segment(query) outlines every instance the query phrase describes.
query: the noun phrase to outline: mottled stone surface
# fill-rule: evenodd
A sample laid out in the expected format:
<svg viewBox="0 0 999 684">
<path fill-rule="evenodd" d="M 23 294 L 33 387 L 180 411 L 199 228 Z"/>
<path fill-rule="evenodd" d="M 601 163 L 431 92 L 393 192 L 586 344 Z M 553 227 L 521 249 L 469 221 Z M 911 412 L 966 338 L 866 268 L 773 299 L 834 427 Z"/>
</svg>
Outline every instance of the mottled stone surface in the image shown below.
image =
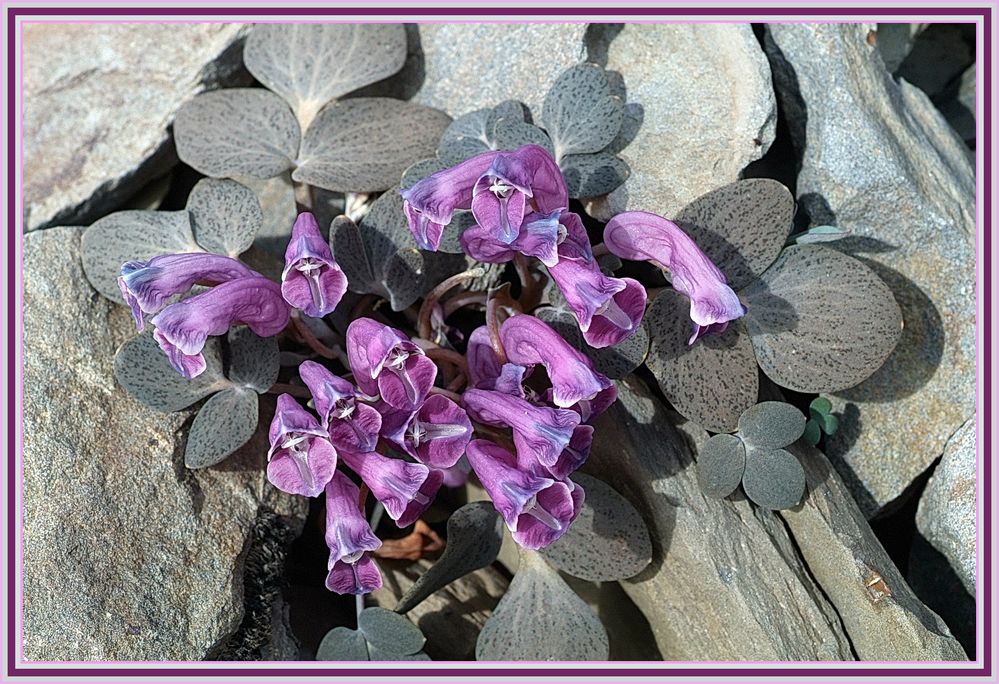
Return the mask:
<svg viewBox="0 0 999 684">
<path fill-rule="evenodd" d="M 196 93 L 245 80 L 241 59 L 241 40 L 247 28 L 241 24 L 34 24 L 27 24 L 24 31 L 24 224 L 27 231 L 61 222 L 85 223 L 112 209 L 176 161 L 168 128 L 181 105 Z"/>
<path fill-rule="evenodd" d="M 57 227 L 25 236 L 24 387 L 24 654 L 30 660 L 197 660 L 209 657 L 242 624 L 244 605 L 244 562 L 260 532 L 259 521 L 265 516 L 284 533 L 296 534 L 306 507 L 305 499 L 281 494 L 267 483 L 263 470 L 266 459 L 266 436 L 259 431 L 246 447 L 215 468 L 189 472 L 182 463 L 188 413 L 160 414 L 135 402 L 116 383 L 112 372 L 115 348 L 136 333 L 128 309 L 106 301 L 87 284 L 79 260 L 80 227 Z"/>
<path fill-rule="evenodd" d="M 917 598 L 881 545 L 841 479 L 821 452 L 799 442 L 791 448 L 805 468 L 808 492 L 803 503 L 791 510 L 781 512 L 811 573 L 838 613 L 859 659 L 881 661 L 915 661 L 966 660 L 965 653 L 942 620 Z"/>
<path fill-rule="evenodd" d="M 737 179 L 746 165 L 764 155 L 775 137 L 776 106 L 768 63 L 749 24 L 629 24 L 594 26 L 588 42 L 590 58 L 623 76 L 629 115 L 642 121 L 635 137 L 620 153 L 632 171 L 626 183 L 605 198 L 588 203 L 588 211 L 603 221 L 624 210 L 647 210 L 671 217 L 698 196 Z"/>
<path fill-rule="evenodd" d="M 832 398 L 840 423 L 839 432 L 827 441 L 827 450 L 867 516 L 872 516 L 893 500 L 941 454 L 948 439 L 973 413 L 975 361 L 974 177 L 965 146 L 923 92 L 905 82 L 894 81 L 868 37 L 869 26 L 858 24 L 775 24 L 768 27 L 767 48 L 795 143 L 802 158 L 797 187 L 799 204 L 816 224 L 834 224 L 852 231 L 852 237 L 830 244 L 862 259 L 890 286 L 903 312 L 904 328 L 898 347 L 882 368 L 865 382 Z"/>
<path fill-rule="evenodd" d="M 583 39 L 586 23 L 530 24 L 443 23 L 439 24 L 420 24 L 418 28 L 418 50 L 413 54 L 414 41 L 411 34 L 411 56 L 404 73 L 412 88 L 418 88 L 411 98 L 416 102 L 441 109 L 455 117 L 509 99 L 517 99 L 527 104 L 536 119 L 540 117 L 545 94 L 561 72 L 585 58 Z"/>
<path fill-rule="evenodd" d="M 596 422 L 597 439 L 585 469 L 605 480 L 638 507 L 650 529 L 653 542 L 653 561 L 649 568 L 621 585 L 647 618 L 664 660 L 849 660 L 853 657 L 839 618 L 809 574 L 778 516 L 757 508 L 743 498 L 719 500 L 706 498 L 698 487 L 690 442 L 671 425 L 661 404 L 640 381 L 632 378 L 618 382 L 619 401 Z M 704 431 L 690 426 L 693 437 L 706 438 Z"/>
<path fill-rule="evenodd" d="M 976 519 L 977 460 L 976 455 L 976 420 L 972 418 L 956 432 L 946 446 L 940 463 L 936 468 L 920 500 L 916 518 L 917 528 L 926 540 L 949 560 L 952 567 L 969 594 L 976 595 L 976 552 L 977 548 Z"/>
</svg>

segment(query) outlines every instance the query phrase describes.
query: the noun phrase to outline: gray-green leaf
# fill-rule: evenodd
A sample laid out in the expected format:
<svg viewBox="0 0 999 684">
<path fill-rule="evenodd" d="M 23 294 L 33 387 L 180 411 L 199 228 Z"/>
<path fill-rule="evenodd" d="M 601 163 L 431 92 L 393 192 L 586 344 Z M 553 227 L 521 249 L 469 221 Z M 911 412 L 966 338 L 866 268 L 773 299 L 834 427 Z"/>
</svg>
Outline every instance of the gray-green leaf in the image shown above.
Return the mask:
<svg viewBox="0 0 999 684">
<path fill-rule="evenodd" d="M 596 64 L 584 63 L 569 68 L 561 74 L 552 86 L 545 98 L 542 118 L 543 124 L 553 141 L 557 159 L 570 154 L 585 154 L 598 152 L 610 144 L 620 131 L 623 119 L 623 102 L 618 96 L 613 95 L 604 70 Z"/>
<path fill-rule="evenodd" d="M 589 198 L 607 194 L 625 182 L 630 174 L 630 169 L 625 161 L 608 152 L 600 152 L 593 154 L 579 154 L 562 156 L 560 164 L 571 198 Z"/>
<path fill-rule="evenodd" d="M 481 631 L 476 644 L 476 659 L 482 661 L 527 660 L 532 661 L 606 660 L 609 656 L 609 644 L 607 634 L 601 622 L 583 600 L 579 598 L 551 566 L 537 553 L 522 550 L 519 568 L 506 593 Z"/>
<path fill-rule="evenodd" d="M 749 446 L 766 449 L 776 449 L 788 446 L 801 436 L 805 428 L 806 419 L 799 409 L 787 403 L 778 401 L 765 401 L 752 406 L 741 415 L 738 422 L 739 435 Z"/>
<path fill-rule="evenodd" d="M 198 182 L 191 191 L 187 203 L 191 224 L 195 238 L 204 249 L 235 258 L 250 247 L 263 222 L 263 215 L 260 204 L 253 190 L 232 180 L 206 178 Z"/>
<path fill-rule="evenodd" d="M 344 627 L 336 627 L 328 632 L 322 640 L 317 650 L 316 661 L 369 661 L 369 656 L 367 642 L 360 632 Z"/>
<path fill-rule="evenodd" d="M 235 384 L 251 388 L 261 394 L 266 392 L 277 380 L 280 368 L 280 353 L 276 337 L 261 338 L 247 327 L 241 326 L 230 330 L 228 335 L 229 347 L 229 364 L 228 377 Z"/>
<path fill-rule="evenodd" d="M 493 562 L 498 555 L 503 537 L 503 527 L 501 518 L 489 502 L 473 502 L 463 506 L 453 513 L 447 522 L 447 544 L 443 553 L 434 565 L 418 578 L 396 607 L 398 614 L 406 613 L 432 594 L 451 582 Z"/>
<path fill-rule="evenodd" d="M 207 367 L 203 373 L 192 379 L 185 378 L 174 369 L 152 335 L 151 330 L 146 332 L 124 343 L 117 351 L 114 362 L 115 377 L 121 386 L 135 399 L 155 410 L 163 412 L 178 411 L 221 389 L 227 388 L 230 384 L 223 376 L 218 340 L 210 337 L 202 351 Z"/>
<path fill-rule="evenodd" d="M 262 89 L 239 88 L 212 91 L 198 95 L 182 107 L 173 124 L 178 157 L 204 175 L 219 178 L 223 177 L 246 176 L 261 179 L 273 177 L 293 167 L 298 152 L 301 133 L 294 115 L 285 102 L 275 94 Z"/>
<path fill-rule="evenodd" d="M 791 508 L 799 503 L 805 490 L 806 482 L 804 469 L 796 457 L 783 449 L 769 450 L 748 448 L 746 455 L 746 466 L 742 484 L 747 496 L 760 507 L 775 510 Z"/>
<path fill-rule="evenodd" d="M 203 468 L 217 464 L 244 444 L 251 438 L 258 424 L 258 395 L 248 388 L 233 387 L 217 393 L 208 400 L 197 414 L 189 432 L 185 452 L 185 465 L 189 468 Z"/>
<path fill-rule="evenodd" d="M 734 435 L 722 433 L 713 436 L 706 441 L 697 456 L 697 473 L 699 486 L 706 496 L 714 498 L 723 498 L 731 494 L 739 486 L 745 471 L 746 451 L 742 441 Z"/>
<path fill-rule="evenodd" d="M 372 647 L 385 654 L 397 656 L 405 656 L 414 654 L 421 650 L 426 642 L 425 636 L 413 622 L 404 616 L 381 607 L 370 607 L 362 611 L 357 617 L 358 629 Z"/>
<path fill-rule="evenodd" d="M 652 558 L 652 548 L 648 530 L 640 514 L 631 503 L 609 485 L 598 479 L 583 473 L 576 473 L 571 477 L 585 492 L 584 501 L 579 514 L 561 538 L 540 552 L 542 556 L 561 570 L 578 578 L 590 581 L 614 581 L 633 577 L 647 567 Z"/>
<path fill-rule="evenodd" d="M 292 174 L 294 180 L 338 192 L 373 192 L 386 190 L 398 182 L 404 170 L 414 163 L 433 155 L 442 133 L 450 121 L 450 116 L 438 110 L 409 102 L 387 98 L 357 98 L 338 102 L 323 109 L 316 117 L 303 137 L 298 166 Z"/>
</svg>

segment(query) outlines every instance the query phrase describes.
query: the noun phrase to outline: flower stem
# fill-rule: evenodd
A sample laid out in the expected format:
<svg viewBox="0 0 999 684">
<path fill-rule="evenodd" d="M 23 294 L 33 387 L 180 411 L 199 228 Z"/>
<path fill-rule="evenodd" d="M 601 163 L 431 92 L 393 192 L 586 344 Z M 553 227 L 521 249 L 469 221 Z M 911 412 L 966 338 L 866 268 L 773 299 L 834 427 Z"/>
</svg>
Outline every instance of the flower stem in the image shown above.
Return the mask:
<svg viewBox="0 0 999 684">
<path fill-rule="evenodd" d="M 501 365 L 508 362 L 499 332 L 498 304 L 497 297 L 490 295 L 486 303 L 486 322 L 489 334 L 491 346 L 496 354 Z"/>
<path fill-rule="evenodd" d="M 457 392 L 465 387 L 468 381 L 466 373 L 458 373 L 454 379 L 447 385 L 447 390 L 451 392 Z"/>
<path fill-rule="evenodd" d="M 444 310 L 444 318 L 446 319 L 459 309 L 472 304 L 485 304 L 487 296 L 484 292 L 475 291 L 477 292 L 468 292 L 457 295 L 449 299 L 443 304 Z"/>
<path fill-rule="evenodd" d="M 328 347 L 320 341 L 304 321 L 301 320 L 299 310 L 294 310 L 291 315 L 291 322 L 297 334 L 308 347 L 321 357 L 329 359 L 338 359 L 343 355 L 342 351 L 337 355 L 337 351 Z"/>
<path fill-rule="evenodd" d="M 433 347 L 424 350 L 427 357 L 436 362 L 443 361 L 452 365 L 462 372 L 467 374 L 467 361 L 464 356 L 455 351 L 439 347 Z"/>
<path fill-rule="evenodd" d="M 444 280 L 426 295 L 419 311 L 417 328 L 419 336 L 429 340 L 432 333 L 432 324 L 431 319 L 433 311 L 441 296 L 449 290 L 462 282 L 481 277 L 484 273 L 484 269 L 476 267 L 452 276 Z"/>
</svg>

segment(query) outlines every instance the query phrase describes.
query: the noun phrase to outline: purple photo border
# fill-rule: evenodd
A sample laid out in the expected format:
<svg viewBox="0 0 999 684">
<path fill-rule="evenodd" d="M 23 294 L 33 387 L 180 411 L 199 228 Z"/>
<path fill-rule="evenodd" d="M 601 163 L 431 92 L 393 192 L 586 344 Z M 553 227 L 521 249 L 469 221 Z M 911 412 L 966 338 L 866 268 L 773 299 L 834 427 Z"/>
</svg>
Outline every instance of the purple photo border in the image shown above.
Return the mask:
<svg viewBox="0 0 999 684">
<path fill-rule="evenodd" d="M 500 15 L 553 18 L 574 9 L 566 6 L 490 8 L 476 7 L 291 7 L 287 8 L 185 7 L 167 8 L 93 7 L 5 7 L 7 26 L 7 83 L 8 299 L 8 358 L 7 567 L 6 676 L 22 678 L 94 677 L 112 679 L 142 677 L 225 677 L 248 678 L 275 677 L 341 677 L 360 678 L 411 676 L 449 678 L 500 676 L 512 678 L 535 677 L 660 677 L 704 678 L 708 677 L 777 678 L 825 677 L 873 678 L 992 677 L 991 494 L 991 316 L 992 111 L 991 100 L 992 60 L 992 7 L 884 7 L 744 7 L 734 3 L 727 7 L 661 7 L 581 8 L 585 16 L 616 20 L 639 16 L 667 18 L 689 16 L 726 18 L 734 14 L 762 21 L 775 16 L 807 18 L 817 16 L 856 20 L 858 15 L 905 18 L 920 13 L 934 13 L 983 20 L 983 44 L 978 47 L 981 91 L 983 136 L 977 148 L 983 153 L 979 235 L 982 241 L 982 282 L 977 284 L 982 307 L 983 366 L 977 370 L 984 383 L 978 423 L 982 431 L 979 454 L 983 456 L 982 545 L 979 551 L 982 585 L 979 589 L 983 602 L 981 666 L 929 668 L 924 662 L 882 667 L 846 666 L 839 670 L 790 664 L 745 670 L 722 667 L 663 664 L 637 668 L 592 663 L 552 668 L 509 667 L 502 664 L 444 668 L 423 665 L 412 670 L 380 667 L 283 667 L 279 664 L 209 667 L 183 663 L 167 667 L 17 667 L 20 650 L 16 620 L 16 523 L 19 519 L 14 493 L 19 481 L 14 455 L 18 447 L 15 427 L 21 420 L 17 407 L 17 352 L 20 332 L 16 307 L 20 304 L 16 264 L 12 263 L 23 235 L 15 205 L 18 173 L 14 152 L 20 141 L 16 127 L 15 71 L 18 56 L 15 52 L 17 18 L 60 16 L 101 17 L 227 16 L 236 20 L 246 15 L 282 18 L 301 16 L 399 16 L 495 18 Z"/>
</svg>

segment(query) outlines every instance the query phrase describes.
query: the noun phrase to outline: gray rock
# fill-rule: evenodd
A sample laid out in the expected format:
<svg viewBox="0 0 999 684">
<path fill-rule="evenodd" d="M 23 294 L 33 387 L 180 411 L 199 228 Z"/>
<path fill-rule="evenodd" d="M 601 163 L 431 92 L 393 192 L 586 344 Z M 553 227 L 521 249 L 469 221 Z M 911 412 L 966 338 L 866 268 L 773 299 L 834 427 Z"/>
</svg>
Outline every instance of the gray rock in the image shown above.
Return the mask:
<svg viewBox="0 0 999 684">
<path fill-rule="evenodd" d="M 804 502 L 795 509 L 781 512 L 811 573 L 838 613 L 859 659 L 881 661 L 911 661 L 966 660 L 965 653 L 941 619 L 920 602 L 886 553 L 841 479 L 821 452 L 800 442 L 791 448 L 805 468 L 809 492 Z"/>
<path fill-rule="evenodd" d="M 760 158 L 768 149 L 775 136 L 776 107 L 768 62 L 749 24 L 630 24 L 620 25 L 594 25 L 588 42 L 590 58 L 623 75 L 628 111 L 642 122 L 633 140 L 620 153 L 632 171 L 625 185 L 587 205 L 588 212 L 603 221 L 624 210 L 644 210 L 671 216 L 700 195 L 737 179 L 747 164 Z"/>
<path fill-rule="evenodd" d="M 876 30 L 876 45 L 889 72 L 895 72 L 909 54 L 917 35 L 925 26 L 924 24 L 912 23 L 878 23 Z"/>
<path fill-rule="evenodd" d="M 540 117 L 543 100 L 548 89 L 562 71 L 584 59 L 583 39 L 587 24 L 489 24 L 483 23 L 463 24 L 419 24 L 418 37 L 419 50 L 410 59 L 404 73 L 416 91 L 411 93 L 413 101 L 444 110 L 454 117 L 509 99 L 517 99 L 527 104 L 535 118 Z"/>
<path fill-rule="evenodd" d="M 649 525 L 653 540 L 653 562 L 645 572 L 620 584 L 647 618 L 665 660 L 851 660 L 850 644 L 836 614 L 810 576 L 778 516 L 751 505 L 745 498 L 719 500 L 705 498 L 698 486 L 690 447 L 707 436 L 703 430 L 687 425 L 693 439 L 688 441 L 671 425 L 661 403 L 634 377 L 618 382 L 619 401 L 596 422 L 596 439 L 586 469 L 604 479 L 635 504 Z"/>
<path fill-rule="evenodd" d="M 24 506 L 24 654 L 29 660 L 196 660 L 208 657 L 241 626 L 244 614 L 244 584 L 254 584 L 243 569 L 259 537 L 258 522 L 263 515 L 272 519 L 275 532 L 297 535 L 308 503 L 302 498 L 284 495 L 268 484 L 264 475 L 266 437 L 260 430 L 248 446 L 215 468 L 189 472 L 183 465 L 183 445 L 189 413 L 159 414 L 135 402 L 116 383 L 112 371 L 115 348 L 136 333 L 128 310 L 107 301 L 89 287 L 79 260 L 80 227 L 57 227 L 25 236 Z"/>
<path fill-rule="evenodd" d="M 479 633 L 501 597 L 505 594 L 509 583 L 505 577 L 492 566 L 487 566 L 455 581 L 433 594 L 408 612 L 407 616 L 420 627 L 427 639 L 424 650 L 433 660 L 475 660 L 475 644 Z M 369 604 L 394 609 L 399 600 L 420 576 L 433 564 L 433 560 L 425 558 L 412 563 L 401 561 L 378 561 L 383 577 L 383 587 L 373 593 Z"/>
<path fill-rule="evenodd" d="M 965 69 L 975 61 L 974 48 L 974 26 L 970 24 L 965 25 L 957 24 L 936 23 L 930 24 L 913 36 L 910 50 L 895 71 L 895 76 L 917 86 L 929 96 L 935 98 L 945 90 L 951 82 L 958 78 Z"/>
<path fill-rule="evenodd" d="M 926 540 L 949 560 L 951 566 L 970 595 L 975 596 L 977 536 L 976 531 L 976 494 L 977 472 L 976 443 L 976 420 L 972 418 L 956 432 L 946 446 L 940 463 L 935 470 L 920 501 L 916 518 L 917 528 Z"/>
<path fill-rule="evenodd" d="M 881 369 L 863 383 L 832 398 L 841 429 L 827 441 L 827 451 L 868 517 L 896 498 L 942 453 L 945 443 L 974 411 L 975 337 L 974 252 L 974 176 L 964 146 L 923 92 L 903 81 L 896 84 L 867 38 L 869 27 L 861 24 L 776 24 L 768 27 L 766 46 L 794 140 L 802 160 L 797 186 L 799 205 L 806 210 L 814 224 L 834 224 L 852 231 L 852 237 L 830 244 L 861 258 L 890 286 L 903 312 L 904 330 L 896 350 Z"/>
<path fill-rule="evenodd" d="M 200 91 L 245 81 L 241 58 L 241 38 L 247 30 L 243 24 L 37 24 L 24 28 L 24 224 L 27 231 L 64 222 L 87 223 L 117 206 L 176 161 L 168 128 L 181 104 Z"/>
<path fill-rule="evenodd" d="M 955 96 L 942 102 L 939 106 L 941 112 L 958 135 L 966 141 L 970 142 L 976 140 L 976 84 L 977 80 L 976 71 L 976 65 L 972 64 L 961 76 Z"/>
</svg>

